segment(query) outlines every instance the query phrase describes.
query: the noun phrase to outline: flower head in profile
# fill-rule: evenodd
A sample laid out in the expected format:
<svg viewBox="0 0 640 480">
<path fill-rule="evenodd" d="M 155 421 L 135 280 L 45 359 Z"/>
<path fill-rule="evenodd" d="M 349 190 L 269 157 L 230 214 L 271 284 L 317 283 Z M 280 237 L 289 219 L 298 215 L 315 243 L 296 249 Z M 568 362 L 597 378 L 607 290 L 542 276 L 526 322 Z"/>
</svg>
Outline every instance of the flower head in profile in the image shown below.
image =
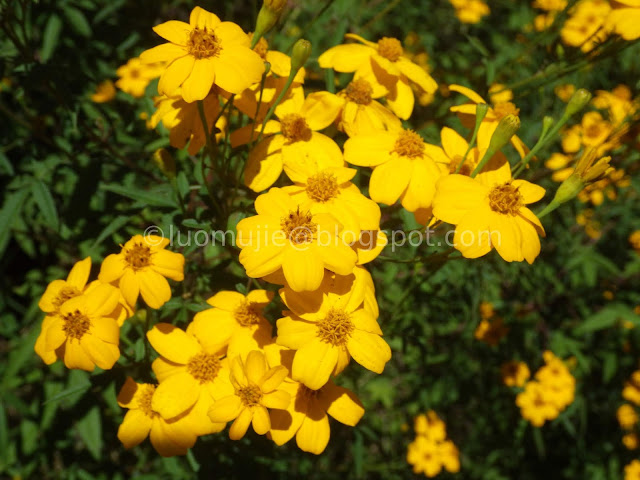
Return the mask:
<svg viewBox="0 0 640 480">
<path fill-rule="evenodd" d="M 144 383 L 137 383 L 129 376 L 117 396 L 118 405 L 128 410 L 118 430 L 117 436 L 127 450 L 143 442 L 148 436 L 156 451 L 164 457 L 186 454 L 189 448 L 193 447 L 197 437 L 191 430 L 188 422 L 185 416 L 175 418 L 167 421 L 157 412 L 152 407 L 153 398 L 156 391 L 156 385 Z"/>
<path fill-rule="evenodd" d="M 540 244 L 539 235 L 544 236 L 544 230 L 539 220 L 526 205 L 538 201 L 544 196 L 545 189 L 524 180 L 514 180 L 511 176 L 510 168 L 482 172 L 474 178 L 455 174 L 444 177 L 438 182 L 436 194 L 433 201 L 435 217 L 456 226 L 454 237 L 454 246 L 467 258 L 475 258 L 485 255 L 494 247 L 505 261 L 526 261 L 531 264 L 540 253 Z"/>
<path fill-rule="evenodd" d="M 93 102 L 98 103 L 106 103 L 110 101 L 115 98 L 116 92 L 115 86 L 111 80 L 106 80 L 97 85 L 95 92 L 90 97 Z"/>
<path fill-rule="evenodd" d="M 249 37 L 237 24 L 230 22 L 223 22 L 214 14 L 196 6 L 191 13 L 189 23 L 173 20 L 155 26 L 153 30 L 169 42 L 144 51 L 139 58 L 145 63 L 167 62 L 160 79 L 158 87 L 159 94 L 172 95 L 180 86 L 182 96 L 187 103 L 205 99 L 214 84 L 230 93 L 239 93 L 253 84 L 259 81 L 264 71 L 264 63 L 258 54 L 251 49 Z"/>
<path fill-rule="evenodd" d="M 224 345 L 217 342 L 211 334 L 216 331 L 214 326 L 201 326 L 194 332 L 191 326 L 185 331 L 166 323 L 158 323 L 146 334 L 151 346 L 161 355 L 153 362 L 152 367 L 159 383 L 151 402 L 151 408 L 166 420 L 188 417 L 189 428 L 197 435 L 202 435 L 219 432 L 225 428 L 225 422 L 211 422 L 207 416 L 207 411 L 214 401 L 229 394 L 233 390 L 229 381 L 228 361 L 224 357 L 225 352 Z"/>
<path fill-rule="evenodd" d="M 286 368 L 282 366 L 269 367 L 263 352 L 255 350 L 248 353 L 245 362 L 239 356 L 232 360 L 230 378 L 234 388 L 234 393 L 218 400 L 209 408 L 208 415 L 212 422 L 225 422 L 234 421 L 229 431 L 229 437 L 233 440 L 240 440 L 244 435 L 251 424 L 255 432 L 260 435 L 266 434 L 271 428 L 271 423 L 268 409 L 287 409 L 291 399 L 290 394 L 280 387 L 287 374 Z"/>
<path fill-rule="evenodd" d="M 230 291 L 221 291 L 207 300 L 207 303 L 213 307 L 197 313 L 190 327 L 192 332 L 197 332 L 204 328 L 212 335 L 216 342 L 228 345 L 227 356 L 232 359 L 239 354 L 244 359 L 251 350 L 260 350 L 272 340 L 272 326 L 263 314 L 263 310 L 273 298 L 273 293 L 265 290 L 252 290 L 246 296 L 238 292 Z"/>
<path fill-rule="evenodd" d="M 277 321 L 278 334 L 276 340 L 277 344 L 296 350 L 292 366 L 291 375 L 293 379 L 302 383 L 314 391 L 325 385 L 331 375 L 338 375 L 348 364 L 351 357 L 362 366 L 376 373 L 382 373 L 386 364 L 391 359 L 391 349 L 382 337 L 382 332 L 372 311 L 365 305 L 366 285 L 353 274 L 344 276 L 334 275 L 326 275 L 318 291 L 298 293 L 286 286 L 280 290 L 280 296 L 290 311 L 284 312 L 285 316 Z"/>
<path fill-rule="evenodd" d="M 144 96 L 146 88 L 152 80 L 160 76 L 164 69 L 164 63 L 150 64 L 145 64 L 137 57 L 128 60 L 127 63 L 121 66 L 117 69 L 116 73 L 119 78 L 115 84 L 119 89 L 131 95 L 136 98 L 140 98 Z"/>
<path fill-rule="evenodd" d="M 36 346 L 36 351 L 46 363 L 52 363 L 57 359 L 63 359 L 67 368 L 91 371 L 97 366 L 103 369 L 111 369 L 119 357 L 119 325 L 113 314 L 119 305 L 120 295 L 117 288 L 110 285 L 98 282 L 95 286 L 83 294 L 75 296 L 62 303 L 56 313 L 46 317 L 42 330 L 43 339 Z"/>
<path fill-rule="evenodd" d="M 239 259 L 249 277 L 259 278 L 279 272 L 283 274 L 288 285 L 295 291 L 312 291 L 319 287 L 325 274 L 325 269 L 343 275 L 348 275 L 352 272 L 357 260 L 357 254 L 341 237 L 342 226 L 330 213 L 314 213 L 302 207 L 282 189 L 272 188 L 269 192 L 258 197 L 255 203 L 257 215 L 243 219 L 237 225 L 237 245 L 242 249 Z"/>
<path fill-rule="evenodd" d="M 330 429 L 329 416 L 342 423 L 349 426 L 355 426 L 360 420 L 364 414 L 363 405 L 354 393 L 344 387 L 338 386 L 331 380 L 317 390 L 310 389 L 303 384 L 293 380 L 289 376 L 282 382 L 281 389 L 291 394 L 291 401 L 286 410 L 271 410 L 271 429 L 268 435 L 279 446 L 284 444 L 295 436 L 297 445 L 301 450 L 318 455 L 324 451 L 329 441 L 330 435 Z M 295 351 L 273 344 L 265 347 L 265 353 L 270 365 L 284 365 L 290 374 Z"/>
<path fill-rule="evenodd" d="M 437 84 L 425 69 L 413 62 L 406 56 L 401 42 L 397 39 L 383 36 L 376 44 L 354 34 L 346 34 L 345 38 L 355 40 L 359 43 L 344 44 L 332 47 L 321 55 L 317 60 L 322 68 L 331 68 L 339 72 L 356 72 L 356 77 L 375 78 L 389 93 L 385 96 L 390 107 L 401 119 L 408 119 L 412 112 L 415 100 L 414 95 L 409 82 L 413 82 L 426 93 L 434 93 L 437 89 Z"/>
<path fill-rule="evenodd" d="M 112 254 L 105 258 L 102 264 L 99 276 L 99 280 L 106 283 L 116 282 L 128 304 L 134 306 L 140 293 L 146 304 L 152 308 L 158 309 L 171 298 L 171 290 L 165 277 L 178 281 L 183 281 L 184 258 L 181 254 L 164 250 L 169 243 L 169 239 L 152 235 L 136 235 L 123 245 L 120 254 Z"/>
<path fill-rule="evenodd" d="M 393 131 L 381 131 L 374 134 L 360 135 L 351 138 L 344 144 L 344 154 L 346 162 L 360 166 L 368 166 L 373 168 L 369 186 L 369 194 L 374 202 L 392 205 L 400 200 L 404 208 L 411 212 L 422 210 L 430 210 L 438 179 L 443 175 L 443 169 L 437 165 L 429 155 L 426 144 L 420 135 L 411 130 L 400 129 Z"/>
</svg>

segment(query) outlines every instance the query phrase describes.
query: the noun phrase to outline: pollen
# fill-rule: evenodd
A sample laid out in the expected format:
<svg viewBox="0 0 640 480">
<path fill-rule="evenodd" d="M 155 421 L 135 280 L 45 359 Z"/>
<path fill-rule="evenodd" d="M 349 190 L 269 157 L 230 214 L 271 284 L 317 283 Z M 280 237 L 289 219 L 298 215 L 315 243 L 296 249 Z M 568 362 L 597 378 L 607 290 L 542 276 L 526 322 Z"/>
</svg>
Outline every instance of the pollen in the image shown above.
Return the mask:
<svg viewBox="0 0 640 480">
<path fill-rule="evenodd" d="M 257 324 L 259 323 L 261 318 L 258 312 L 258 306 L 254 302 L 250 302 L 245 300 L 235 309 L 234 313 L 234 317 L 237 322 L 242 326 L 246 327 Z"/>
<path fill-rule="evenodd" d="M 401 156 L 412 158 L 422 157 L 424 154 L 425 144 L 422 138 L 412 130 L 403 130 L 398 137 L 396 141 L 392 152 L 394 152 Z"/>
<path fill-rule="evenodd" d="M 87 316 L 78 310 L 74 311 L 63 315 L 63 324 L 62 329 L 67 337 L 79 340 L 88 332 L 91 326 L 91 321 Z"/>
<path fill-rule="evenodd" d="M 488 197 L 490 208 L 495 212 L 507 215 L 515 216 L 524 205 L 523 198 L 517 187 L 515 187 L 509 182 L 504 184 L 495 186 L 490 192 Z"/>
<path fill-rule="evenodd" d="M 378 54 L 392 62 L 396 62 L 403 54 L 403 50 L 401 42 L 397 39 L 388 37 L 384 37 L 378 41 Z"/>
<path fill-rule="evenodd" d="M 207 31 L 206 26 L 204 29 L 194 28 L 190 33 L 187 42 L 187 49 L 190 55 L 194 56 L 197 59 L 202 59 L 217 56 L 220 54 L 222 48 L 218 39 L 212 32 Z"/>
<path fill-rule="evenodd" d="M 307 181 L 306 191 L 309 198 L 315 201 L 323 203 L 328 201 L 338 196 L 339 192 L 338 182 L 336 177 L 333 173 L 320 172 L 308 178 Z"/>
<path fill-rule="evenodd" d="M 134 270 L 138 270 L 148 266 L 151 264 L 151 250 L 149 246 L 145 245 L 141 242 L 137 242 L 131 247 L 126 249 L 124 253 L 124 259 Z"/>
<path fill-rule="evenodd" d="M 237 391 L 237 394 L 240 398 L 245 406 L 254 406 L 259 405 L 262 398 L 262 393 L 261 388 L 254 384 L 249 385 L 241 388 Z"/>
<path fill-rule="evenodd" d="M 219 357 L 214 355 L 202 352 L 192 356 L 187 365 L 187 372 L 202 384 L 213 381 L 216 377 L 221 367 Z"/>
<path fill-rule="evenodd" d="M 158 413 L 152 409 L 152 398 L 157 386 L 150 384 L 144 384 L 140 386 L 141 390 L 139 395 L 138 400 L 139 409 L 147 416 L 153 418 L 158 416 Z"/>
<path fill-rule="evenodd" d="M 290 142 L 305 141 L 310 140 L 312 132 L 307 123 L 304 117 L 296 113 L 291 113 L 284 116 L 281 120 L 281 131 L 284 137 Z"/>
<path fill-rule="evenodd" d="M 344 92 L 348 100 L 349 100 L 359 105 L 367 105 L 371 103 L 372 99 L 373 89 L 370 83 L 364 79 L 358 79 L 349 83 Z"/>
<path fill-rule="evenodd" d="M 349 315 L 343 310 L 335 308 L 331 308 L 327 313 L 324 319 L 317 322 L 317 336 L 323 341 L 335 346 L 340 346 L 345 344 L 353 331 L 354 327 Z"/>
<path fill-rule="evenodd" d="M 52 302 L 56 310 L 63 304 L 68 300 L 77 296 L 81 294 L 75 287 L 70 285 L 66 285 L 59 291 L 57 295 Z"/>
<path fill-rule="evenodd" d="M 288 239 L 294 244 L 299 244 L 308 243 L 312 241 L 317 232 L 317 224 L 312 221 L 313 216 L 309 211 L 301 212 L 299 208 L 295 211 L 290 211 L 289 215 L 286 216 L 281 219 L 281 227 Z"/>
<path fill-rule="evenodd" d="M 502 102 L 497 104 L 493 107 L 493 111 L 498 120 L 499 120 L 510 114 L 517 116 L 519 115 L 520 109 L 515 106 L 512 102 Z"/>
</svg>

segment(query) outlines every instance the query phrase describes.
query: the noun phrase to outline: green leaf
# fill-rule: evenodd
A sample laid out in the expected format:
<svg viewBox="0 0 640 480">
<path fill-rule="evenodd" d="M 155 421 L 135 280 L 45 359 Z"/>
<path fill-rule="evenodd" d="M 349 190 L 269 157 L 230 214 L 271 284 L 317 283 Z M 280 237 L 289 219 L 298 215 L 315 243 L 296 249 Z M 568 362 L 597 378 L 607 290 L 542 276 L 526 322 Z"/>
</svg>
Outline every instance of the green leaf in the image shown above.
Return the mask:
<svg viewBox="0 0 640 480">
<path fill-rule="evenodd" d="M 91 251 L 92 250 L 99 245 L 108 237 L 117 231 L 129 222 L 130 216 L 121 215 L 114 218 L 102 231 L 96 239 L 96 240 L 91 247 Z"/>
<path fill-rule="evenodd" d="M 83 418 L 77 422 L 76 427 L 81 438 L 84 442 L 87 449 L 91 454 L 95 460 L 100 460 L 102 447 L 102 429 L 100 411 L 97 405 L 90 409 L 88 413 Z"/>
<path fill-rule="evenodd" d="M 88 382 L 84 383 L 70 387 L 55 395 L 49 399 L 44 402 L 43 401 L 43 405 L 52 402 L 60 400 L 78 393 L 83 392 L 89 389 L 92 384 Z"/>
<path fill-rule="evenodd" d="M 637 322 L 637 317 L 629 307 L 621 304 L 610 304 L 588 318 L 580 325 L 574 329 L 574 335 L 581 335 L 613 327 L 616 324 L 621 321 L 629 321 L 635 323 Z"/>
<path fill-rule="evenodd" d="M 25 197 L 26 197 L 29 192 L 29 188 L 22 188 L 22 189 L 8 195 L 0 212 L 0 224 L 2 227 L 0 230 L 0 256 L 4 251 L 9 241 L 11 233 L 11 229 L 14 219 L 21 213 Z"/>
<path fill-rule="evenodd" d="M 49 18 L 45 27 L 43 35 L 43 42 L 40 53 L 41 62 L 45 63 L 50 59 L 56 48 L 61 37 L 60 33 L 62 29 L 62 21 L 58 15 L 52 14 Z"/>
<path fill-rule="evenodd" d="M 84 14 L 79 9 L 69 6 L 63 6 L 63 13 L 73 30 L 77 33 L 85 37 L 90 37 L 92 33 L 91 27 Z"/>
<path fill-rule="evenodd" d="M 20 425 L 20 430 L 22 453 L 25 455 L 30 455 L 37 449 L 39 428 L 37 423 L 30 420 L 23 420 Z"/>
<path fill-rule="evenodd" d="M 41 213 L 45 220 L 47 225 L 55 231 L 59 231 L 59 220 L 57 211 L 53 197 L 50 192 L 49 188 L 41 180 L 35 180 L 32 185 L 32 191 L 33 197 Z"/>
<path fill-rule="evenodd" d="M 151 193 L 150 192 L 114 184 L 103 184 L 99 187 L 103 190 L 109 191 L 128 198 L 139 201 L 149 206 L 168 207 L 178 207 L 169 189 L 164 192 Z"/>
</svg>

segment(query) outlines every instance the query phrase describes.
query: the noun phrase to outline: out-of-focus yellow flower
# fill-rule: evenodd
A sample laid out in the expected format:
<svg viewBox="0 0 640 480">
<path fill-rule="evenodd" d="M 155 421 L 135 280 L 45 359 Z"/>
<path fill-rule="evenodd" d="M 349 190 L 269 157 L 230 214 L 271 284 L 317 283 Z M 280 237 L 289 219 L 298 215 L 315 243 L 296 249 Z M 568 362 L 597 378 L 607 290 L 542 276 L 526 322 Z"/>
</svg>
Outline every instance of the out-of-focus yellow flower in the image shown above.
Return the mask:
<svg viewBox="0 0 640 480">
<path fill-rule="evenodd" d="M 505 87 L 505 85 L 496 83 L 491 86 L 488 91 L 491 103 L 495 105 L 503 103 L 510 102 L 513 100 L 513 92 Z"/>
<path fill-rule="evenodd" d="M 93 102 L 98 103 L 105 103 L 110 101 L 114 98 L 116 94 L 116 90 L 114 85 L 111 80 L 106 80 L 97 85 L 95 92 L 90 97 Z"/>
<path fill-rule="evenodd" d="M 481 318 L 481 319 L 486 320 L 490 319 L 491 318 L 495 315 L 495 311 L 494 307 L 492 303 L 487 301 L 482 301 L 479 306 L 479 310 Z"/>
<path fill-rule="evenodd" d="M 483 0 L 449 0 L 455 9 L 456 11 L 456 16 L 462 23 L 475 24 L 479 23 L 483 17 L 490 14 L 490 8 Z"/>
<path fill-rule="evenodd" d="M 617 146 L 618 143 L 611 141 L 610 137 L 614 130 L 614 126 L 608 121 L 598 112 L 592 111 L 584 114 L 581 124 L 573 126 L 566 131 L 563 136 L 562 143 L 563 150 L 567 153 L 575 153 L 579 151 L 581 147 L 588 147 L 595 148 L 600 155 Z"/>
<path fill-rule="evenodd" d="M 237 24 L 230 22 L 223 22 L 214 14 L 196 6 L 191 13 L 189 23 L 172 20 L 153 27 L 154 31 L 169 42 L 144 51 L 140 56 L 141 61 L 148 64 L 163 62 L 166 66 L 160 78 L 158 89 L 160 94 L 171 96 L 181 87 L 181 95 L 187 103 L 205 99 L 214 84 L 231 93 L 240 93 L 253 84 L 259 81 L 264 71 L 264 62 L 257 53 L 250 49 L 250 39 Z"/>
<path fill-rule="evenodd" d="M 639 418 L 637 413 L 635 409 L 632 405 L 628 404 L 622 404 L 618 409 L 616 413 L 617 419 L 619 423 L 621 428 L 625 430 L 632 430 L 638 422 Z"/>
<path fill-rule="evenodd" d="M 493 320 L 487 320 L 483 319 L 478 325 L 474 333 L 474 337 L 478 340 L 482 341 L 492 346 L 497 345 L 502 338 L 507 335 L 509 328 L 504 325 L 503 319 L 498 318 Z"/>
<path fill-rule="evenodd" d="M 631 463 L 625 466 L 624 471 L 625 475 L 624 480 L 637 480 L 640 476 L 640 460 L 633 460 Z"/>
<path fill-rule="evenodd" d="M 617 0 L 611 4 L 613 8 L 606 21 L 608 28 L 612 29 L 625 40 L 634 40 L 640 37 L 640 3 L 636 0 Z"/>
<path fill-rule="evenodd" d="M 640 406 L 640 370 L 636 370 L 638 371 L 633 372 L 628 382 L 626 382 L 622 392 L 622 395 L 624 399 L 636 405 L 636 406 Z"/>
<path fill-rule="evenodd" d="M 137 98 L 144 96 L 146 88 L 152 80 L 159 77 L 162 73 L 165 67 L 164 63 L 154 64 L 143 64 L 140 59 L 136 57 L 131 59 L 125 64 L 121 66 L 117 69 L 116 73 L 119 78 L 115 84 L 119 89 Z"/>
<path fill-rule="evenodd" d="M 561 37 L 564 43 L 571 46 L 578 47 L 584 52 L 589 52 L 608 37 L 608 30 L 604 28 L 606 19 L 611 9 L 609 0 L 580 0 L 570 12 L 570 16 L 565 22 L 561 30 Z"/>
<path fill-rule="evenodd" d="M 446 428 L 444 423 L 434 411 L 429 411 L 426 415 L 420 414 L 413 420 L 416 434 L 415 440 L 409 444 L 407 452 L 407 461 L 413 468 L 414 474 L 422 473 L 428 477 L 433 477 L 439 474 L 443 468 L 452 473 L 460 471 L 459 452 L 453 441 L 446 439 Z"/>
<path fill-rule="evenodd" d="M 628 240 L 632 247 L 636 252 L 636 253 L 640 254 L 640 230 L 633 231 L 630 235 Z M 636 307 L 636 308 L 640 308 L 640 307 Z"/>
<path fill-rule="evenodd" d="M 419 414 L 414 419 L 414 430 L 417 435 L 423 436 L 436 442 L 444 441 L 446 438 L 446 425 L 438 416 L 435 411 L 431 410 L 424 414 Z"/>
<path fill-rule="evenodd" d="M 552 173 L 552 181 L 561 182 L 567 179 L 574 171 L 574 167 L 568 166 L 573 162 L 573 157 L 557 152 L 552 154 L 550 158 L 545 163 L 545 167 L 555 171 Z"/>
<path fill-rule="evenodd" d="M 554 92 L 562 101 L 567 102 L 569 101 L 575 92 L 576 89 L 574 85 L 570 84 L 563 84 L 555 87 Z"/>
<path fill-rule="evenodd" d="M 526 363 L 519 361 L 511 361 L 504 363 L 501 367 L 501 375 L 503 383 L 507 386 L 512 387 L 522 387 L 530 377 L 530 370 Z"/>
<path fill-rule="evenodd" d="M 622 438 L 622 442 L 625 447 L 629 450 L 635 450 L 639 447 L 640 443 L 640 436 L 635 432 L 625 434 Z M 635 479 L 639 477 L 637 476 L 635 477 L 631 477 Z M 640 470 L 637 474 L 640 475 Z"/>
</svg>

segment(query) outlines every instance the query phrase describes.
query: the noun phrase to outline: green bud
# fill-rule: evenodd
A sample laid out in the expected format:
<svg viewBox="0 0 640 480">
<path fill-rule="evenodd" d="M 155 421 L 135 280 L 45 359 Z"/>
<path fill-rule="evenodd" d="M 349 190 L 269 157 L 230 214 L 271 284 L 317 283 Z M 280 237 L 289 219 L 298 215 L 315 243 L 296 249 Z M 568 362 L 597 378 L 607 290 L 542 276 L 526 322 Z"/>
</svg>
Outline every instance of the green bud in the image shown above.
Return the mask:
<svg viewBox="0 0 640 480">
<path fill-rule="evenodd" d="M 479 127 L 479 126 L 486 116 L 487 113 L 489 108 L 487 104 L 483 103 L 481 103 L 476 105 L 476 126 Z"/>
<path fill-rule="evenodd" d="M 569 201 L 573 199 L 582 191 L 585 186 L 585 184 L 578 174 L 574 173 L 562 182 L 562 183 L 557 190 L 552 203 L 561 204 Z"/>
<path fill-rule="evenodd" d="M 265 0 L 258 14 L 255 31 L 253 35 L 251 48 L 255 47 L 260 39 L 274 27 L 278 20 L 282 11 L 286 4 L 286 0 Z"/>
<path fill-rule="evenodd" d="M 500 151 L 510 140 L 520 128 L 520 119 L 515 115 L 509 114 L 501 119 L 491 138 L 489 146 L 489 150 L 493 152 Z"/>
<path fill-rule="evenodd" d="M 567 105 L 565 112 L 565 116 L 571 116 L 583 109 L 590 101 L 592 97 L 591 93 L 585 89 L 579 89 L 574 92 Z"/>
<path fill-rule="evenodd" d="M 308 59 L 311 53 L 311 43 L 304 39 L 300 39 L 294 44 L 291 59 L 291 75 L 295 75 L 304 65 Z"/>
<path fill-rule="evenodd" d="M 175 162 L 171 154 L 164 148 L 160 148 L 154 152 L 153 157 L 154 162 L 166 177 L 170 179 L 174 179 L 176 175 L 176 169 Z"/>
</svg>

